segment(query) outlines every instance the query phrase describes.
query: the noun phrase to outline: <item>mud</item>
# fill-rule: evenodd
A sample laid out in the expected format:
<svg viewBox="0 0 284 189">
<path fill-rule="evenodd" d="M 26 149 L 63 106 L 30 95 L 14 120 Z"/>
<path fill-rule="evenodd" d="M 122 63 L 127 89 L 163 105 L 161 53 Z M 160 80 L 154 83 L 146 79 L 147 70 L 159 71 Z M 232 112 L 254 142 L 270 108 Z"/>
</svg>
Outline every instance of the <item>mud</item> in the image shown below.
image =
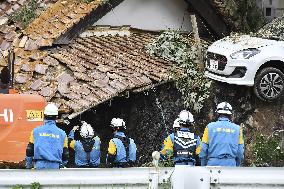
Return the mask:
<svg viewBox="0 0 284 189">
<path fill-rule="evenodd" d="M 13 162 L 8 162 L 0 161 L 0 169 L 25 169 L 25 162 L 23 161 L 17 163 Z"/>
</svg>

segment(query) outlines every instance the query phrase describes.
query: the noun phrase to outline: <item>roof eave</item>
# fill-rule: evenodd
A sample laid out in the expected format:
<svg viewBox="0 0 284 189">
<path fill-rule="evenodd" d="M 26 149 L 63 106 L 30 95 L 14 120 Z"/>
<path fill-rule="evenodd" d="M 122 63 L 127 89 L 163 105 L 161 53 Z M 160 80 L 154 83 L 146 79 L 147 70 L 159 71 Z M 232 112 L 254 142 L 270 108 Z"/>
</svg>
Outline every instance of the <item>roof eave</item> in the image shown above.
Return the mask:
<svg viewBox="0 0 284 189">
<path fill-rule="evenodd" d="M 88 14 L 88 15 L 83 18 L 76 24 L 72 27 L 68 29 L 68 31 L 63 34 L 52 43 L 54 44 L 67 44 L 82 33 L 83 32 L 89 27 L 91 26 L 97 21 L 104 16 L 109 12 L 115 7 L 120 4 L 124 0 L 109 0 L 109 1 L 100 5 L 95 9 Z"/>
</svg>

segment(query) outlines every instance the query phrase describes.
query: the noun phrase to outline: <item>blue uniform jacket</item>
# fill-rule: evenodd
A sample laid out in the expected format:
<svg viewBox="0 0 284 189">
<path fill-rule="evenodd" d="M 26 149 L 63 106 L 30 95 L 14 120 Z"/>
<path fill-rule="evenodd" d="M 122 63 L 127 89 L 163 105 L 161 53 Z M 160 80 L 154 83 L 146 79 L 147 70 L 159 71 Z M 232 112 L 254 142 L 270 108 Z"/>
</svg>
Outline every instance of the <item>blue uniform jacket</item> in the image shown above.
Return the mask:
<svg viewBox="0 0 284 189">
<path fill-rule="evenodd" d="M 114 137 L 110 142 L 109 150 L 109 154 L 111 154 L 115 153 L 116 156 L 115 157 L 114 163 L 119 163 L 134 162 L 136 161 L 136 152 L 137 150 L 136 145 L 133 139 L 129 138 L 130 141 L 129 146 L 129 156 L 127 159 L 126 155 L 126 151 L 125 146 L 124 146 L 122 141 L 118 138 L 115 137 L 126 137 L 124 133 L 122 132 L 117 132 L 114 136 Z"/>
<path fill-rule="evenodd" d="M 84 149 L 83 145 L 81 141 L 74 140 L 74 132 L 72 129 L 71 132 L 69 134 L 68 138 L 72 139 L 72 141 L 70 143 L 70 148 L 74 149 L 75 153 L 75 163 L 78 167 L 83 166 L 98 167 L 98 166 L 100 163 L 100 146 L 101 142 L 99 137 L 95 137 L 91 140 L 94 140 L 94 144 L 89 154 L 89 162 L 88 159 L 88 154 Z"/>
<path fill-rule="evenodd" d="M 241 127 L 231 122 L 228 118 L 221 117 L 215 122 L 211 122 L 205 129 L 202 140 L 201 153 L 200 151 L 201 165 L 204 166 L 206 165 L 211 166 L 239 166 L 244 157 L 244 148 L 243 135 Z"/>
<path fill-rule="evenodd" d="M 43 125 L 36 128 L 32 131 L 29 142 L 34 145 L 34 157 L 26 157 L 26 166 L 27 168 L 31 168 L 32 164 L 32 160 L 34 159 L 36 163 L 39 162 L 55 163 L 62 164 L 62 163 L 63 148 L 67 148 L 67 140 L 66 133 L 62 130 L 56 126 L 56 124 L 54 120 L 45 120 Z"/>
</svg>

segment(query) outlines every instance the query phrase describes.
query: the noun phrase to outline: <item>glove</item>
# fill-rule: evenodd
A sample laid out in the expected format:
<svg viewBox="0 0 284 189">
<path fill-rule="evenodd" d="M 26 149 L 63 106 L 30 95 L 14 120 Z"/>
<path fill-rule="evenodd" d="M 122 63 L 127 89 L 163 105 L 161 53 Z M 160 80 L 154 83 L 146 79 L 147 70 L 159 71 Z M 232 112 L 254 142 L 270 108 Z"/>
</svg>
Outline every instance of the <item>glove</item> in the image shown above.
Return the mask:
<svg viewBox="0 0 284 189">
<path fill-rule="evenodd" d="M 78 131 L 79 126 L 75 126 L 71 129 L 75 132 L 77 129 Z"/>
</svg>

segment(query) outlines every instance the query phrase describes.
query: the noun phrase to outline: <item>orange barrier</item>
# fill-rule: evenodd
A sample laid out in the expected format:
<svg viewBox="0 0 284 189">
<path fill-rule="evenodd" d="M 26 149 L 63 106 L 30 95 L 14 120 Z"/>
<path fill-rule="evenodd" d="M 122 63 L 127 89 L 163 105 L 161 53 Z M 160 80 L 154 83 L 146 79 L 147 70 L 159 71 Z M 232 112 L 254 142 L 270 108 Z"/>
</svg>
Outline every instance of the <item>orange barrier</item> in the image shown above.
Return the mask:
<svg viewBox="0 0 284 189">
<path fill-rule="evenodd" d="M 25 156 L 26 147 L 28 143 L 30 134 L 33 128 L 42 124 L 43 124 L 43 111 L 46 104 L 45 99 L 41 96 L 37 95 L 25 94 L 0 94 L 0 161 L 18 162 L 24 160 Z"/>
</svg>

